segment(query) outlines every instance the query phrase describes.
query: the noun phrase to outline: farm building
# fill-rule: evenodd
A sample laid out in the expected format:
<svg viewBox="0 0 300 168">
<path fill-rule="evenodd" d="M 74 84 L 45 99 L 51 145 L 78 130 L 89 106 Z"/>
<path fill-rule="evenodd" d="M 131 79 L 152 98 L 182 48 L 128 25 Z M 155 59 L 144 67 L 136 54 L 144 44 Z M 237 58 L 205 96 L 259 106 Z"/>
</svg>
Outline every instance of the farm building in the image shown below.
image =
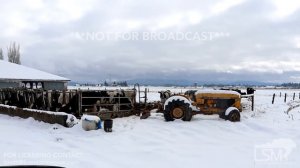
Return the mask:
<svg viewBox="0 0 300 168">
<path fill-rule="evenodd" d="M 0 60 L 0 88 L 20 88 L 24 87 L 29 88 L 42 88 L 46 90 L 63 90 L 67 88 L 67 84 L 70 80 L 66 78 L 55 75 L 35 69 L 24 66 Z"/>
</svg>

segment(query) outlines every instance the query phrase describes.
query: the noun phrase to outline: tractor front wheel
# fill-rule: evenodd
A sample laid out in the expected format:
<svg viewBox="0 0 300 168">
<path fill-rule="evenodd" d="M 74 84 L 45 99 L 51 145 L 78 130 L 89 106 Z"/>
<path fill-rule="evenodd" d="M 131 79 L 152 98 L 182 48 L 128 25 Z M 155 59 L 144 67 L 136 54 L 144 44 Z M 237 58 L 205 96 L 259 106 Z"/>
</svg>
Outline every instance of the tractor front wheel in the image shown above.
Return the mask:
<svg viewBox="0 0 300 168">
<path fill-rule="evenodd" d="M 228 115 L 227 114 L 226 119 L 232 122 L 239 122 L 240 120 L 240 112 L 239 111 L 235 109 L 235 110 L 230 111 Z"/>
</svg>

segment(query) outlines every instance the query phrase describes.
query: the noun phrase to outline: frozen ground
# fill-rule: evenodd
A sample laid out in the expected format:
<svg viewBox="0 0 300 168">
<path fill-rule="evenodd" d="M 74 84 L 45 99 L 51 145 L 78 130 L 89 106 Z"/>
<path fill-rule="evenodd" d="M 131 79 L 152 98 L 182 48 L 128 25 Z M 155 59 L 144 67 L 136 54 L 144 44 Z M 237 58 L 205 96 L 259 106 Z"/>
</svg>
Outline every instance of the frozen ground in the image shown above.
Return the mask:
<svg viewBox="0 0 300 168">
<path fill-rule="evenodd" d="M 181 168 L 185 167 L 194 168 L 203 167 L 242 168 L 264 168 L 269 167 L 296 168 L 300 167 L 300 113 L 299 91 L 260 90 L 256 92 L 255 111 L 246 110 L 241 113 L 242 117 L 240 123 L 233 123 L 220 119 L 216 116 L 209 116 L 197 115 L 189 122 L 178 121 L 172 122 L 165 122 L 161 114 L 154 113 L 146 120 L 140 120 L 137 116 L 115 119 L 112 133 L 106 133 L 102 130 L 92 131 L 87 132 L 82 129 L 80 124 L 70 128 L 38 122 L 31 119 L 23 119 L 0 115 L 0 165 L 38 164 L 49 165 L 56 165 L 70 167 L 102 167 L 106 168 L 115 167 L 145 168 L 164 167 Z M 288 103 L 283 103 L 283 98 L 276 97 L 274 106 L 271 103 L 272 93 L 288 93 Z M 164 88 L 150 88 L 149 100 L 159 100 L 159 95 L 155 92 Z M 296 101 L 291 101 L 293 92 L 297 92 Z M 185 89 L 177 88 L 171 90 L 179 92 L 185 91 Z M 289 107 L 296 107 L 288 112 Z"/>
</svg>

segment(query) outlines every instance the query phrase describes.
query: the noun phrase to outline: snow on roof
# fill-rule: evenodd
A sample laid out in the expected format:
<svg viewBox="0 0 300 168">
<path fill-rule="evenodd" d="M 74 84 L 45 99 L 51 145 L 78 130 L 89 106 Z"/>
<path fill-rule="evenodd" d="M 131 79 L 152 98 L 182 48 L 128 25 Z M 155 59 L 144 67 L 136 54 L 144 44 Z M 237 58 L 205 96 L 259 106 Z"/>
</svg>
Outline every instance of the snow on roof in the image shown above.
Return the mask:
<svg viewBox="0 0 300 168">
<path fill-rule="evenodd" d="M 208 94 L 216 94 L 214 93 L 223 94 L 232 94 L 240 96 L 240 93 L 236 92 L 237 91 L 223 90 L 199 90 L 194 94 L 205 94 L 203 93 Z"/>
<path fill-rule="evenodd" d="M 36 69 L 30 68 L 25 66 L 12 63 L 0 60 L 0 80 L 9 80 L 28 81 L 34 80 L 39 81 L 69 81 L 69 79 L 65 78 L 55 75 L 45 72 Z"/>
</svg>

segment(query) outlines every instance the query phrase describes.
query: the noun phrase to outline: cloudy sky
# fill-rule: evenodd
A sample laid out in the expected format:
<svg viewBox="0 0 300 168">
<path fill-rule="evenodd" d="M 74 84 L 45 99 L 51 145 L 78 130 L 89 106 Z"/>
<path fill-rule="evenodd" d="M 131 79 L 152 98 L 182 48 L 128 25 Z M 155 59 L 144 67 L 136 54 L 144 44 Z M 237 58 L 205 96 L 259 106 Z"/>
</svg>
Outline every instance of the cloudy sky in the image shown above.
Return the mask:
<svg viewBox="0 0 300 168">
<path fill-rule="evenodd" d="M 213 82 L 218 81 L 249 81 L 282 82 L 291 81 L 300 82 L 300 1 L 290 0 L 176 0 L 169 1 L 153 0 L 146 1 L 128 0 L 50 0 L 46 1 L 38 0 L 0 0 L 0 45 L 6 55 L 6 48 L 13 40 L 21 44 L 21 60 L 23 65 L 32 67 L 67 77 L 75 81 L 81 81 L 100 82 L 106 79 L 126 80 L 139 79 L 178 80 L 195 79 L 195 81 Z"/>
</svg>

